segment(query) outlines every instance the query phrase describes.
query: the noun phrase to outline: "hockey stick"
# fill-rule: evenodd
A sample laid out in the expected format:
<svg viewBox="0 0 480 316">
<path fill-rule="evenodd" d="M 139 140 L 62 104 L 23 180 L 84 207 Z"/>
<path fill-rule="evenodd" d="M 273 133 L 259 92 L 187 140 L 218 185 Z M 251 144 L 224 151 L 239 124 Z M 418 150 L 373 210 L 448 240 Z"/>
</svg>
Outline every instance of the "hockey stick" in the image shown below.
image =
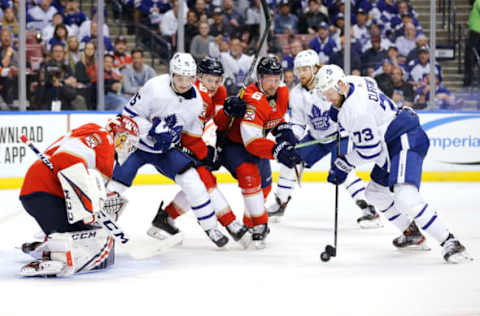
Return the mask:
<svg viewBox="0 0 480 316">
<path fill-rule="evenodd" d="M 295 146 L 295 149 L 299 149 L 301 148 L 310 146 L 318 144 L 326 144 L 331 142 L 336 139 L 336 135 L 334 135 L 329 137 L 323 138 L 315 139 L 311 141 L 303 142 L 305 143 L 300 143 Z"/>
<path fill-rule="evenodd" d="M 328 245 L 325 247 L 325 251 L 321 253 L 320 259 L 324 262 L 325 262 L 329 261 L 331 257 L 336 257 L 337 251 L 337 242 L 338 220 L 338 207 L 339 191 L 339 187 L 338 180 L 336 180 L 335 187 L 335 208 L 334 231 L 334 246 Z M 337 148 L 337 157 L 340 153 L 340 132 L 338 132 L 336 138 L 337 142 L 336 146 Z"/>
<path fill-rule="evenodd" d="M 167 239 L 162 241 L 162 245 L 158 242 L 153 242 L 142 243 L 134 242 L 120 227 L 107 213 L 101 210 L 95 212 L 95 218 L 97 223 L 102 225 L 106 229 L 111 232 L 112 236 L 118 241 L 132 258 L 137 259 L 144 259 L 158 255 L 164 252 L 168 249 L 179 243 L 183 240 L 183 235 L 179 233 L 172 236 Z M 45 154 L 39 151 L 37 147 L 23 134 L 21 137 L 22 142 L 26 144 L 41 160 L 53 173 L 55 171 L 52 163 Z"/>
<path fill-rule="evenodd" d="M 265 29 L 263 33 L 258 46 L 254 54 L 254 58 L 249 68 L 244 81 L 238 94 L 238 97 L 242 99 L 245 91 L 247 87 L 251 82 L 252 74 L 258 59 L 260 55 L 260 52 L 267 37 L 271 24 L 271 18 L 268 5 L 266 0 L 261 0 L 261 4 L 262 8 L 265 18 L 266 23 L 265 24 Z M 221 145 L 225 142 L 228 133 L 233 125 L 235 119 L 234 117 L 230 117 L 227 127 L 223 135 Z"/>
</svg>

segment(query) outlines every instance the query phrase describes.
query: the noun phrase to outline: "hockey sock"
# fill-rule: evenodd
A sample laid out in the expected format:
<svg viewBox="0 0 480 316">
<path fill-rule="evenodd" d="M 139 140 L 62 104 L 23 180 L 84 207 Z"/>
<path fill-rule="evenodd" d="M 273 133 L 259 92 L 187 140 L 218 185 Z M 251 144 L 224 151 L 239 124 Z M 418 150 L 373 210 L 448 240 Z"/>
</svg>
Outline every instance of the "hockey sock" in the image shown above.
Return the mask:
<svg viewBox="0 0 480 316">
<path fill-rule="evenodd" d="M 199 223 L 204 230 L 208 230 L 216 227 L 217 223 L 214 209 L 205 186 L 195 169 L 191 168 L 185 172 L 176 176 L 175 181 L 182 189 L 185 193 L 185 195 Z"/>
<path fill-rule="evenodd" d="M 347 177 L 347 178 L 343 185 L 344 185 L 345 189 L 349 192 L 351 196 L 355 201 L 360 200 L 365 200 L 365 187 L 364 183 L 360 178 L 356 176 L 355 172 L 351 172 Z"/>
<path fill-rule="evenodd" d="M 190 209 L 190 206 L 185 194 L 183 191 L 181 191 L 177 193 L 172 202 L 171 202 L 166 206 L 165 210 L 169 215 L 172 219 L 175 219 L 183 214 L 188 210 Z"/>
<path fill-rule="evenodd" d="M 277 195 L 283 204 L 286 202 L 294 189 L 296 180 L 295 172 L 293 168 L 289 168 L 280 163 L 280 172 L 278 181 L 277 186 Z"/>
<path fill-rule="evenodd" d="M 384 215 L 390 222 L 391 223 L 399 229 L 402 233 L 407 229 L 411 222 L 411 220 L 408 216 L 397 209 L 394 202 L 392 201 L 391 205 L 386 209 L 379 209 L 380 213 Z"/>
<path fill-rule="evenodd" d="M 226 226 L 230 224 L 236 218 L 231 209 L 226 199 L 221 191 L 216 187 L 210 190 L 210 197 L 215 209 L 216 215 L 218 220 L 222 226 Z"/>
</svg>

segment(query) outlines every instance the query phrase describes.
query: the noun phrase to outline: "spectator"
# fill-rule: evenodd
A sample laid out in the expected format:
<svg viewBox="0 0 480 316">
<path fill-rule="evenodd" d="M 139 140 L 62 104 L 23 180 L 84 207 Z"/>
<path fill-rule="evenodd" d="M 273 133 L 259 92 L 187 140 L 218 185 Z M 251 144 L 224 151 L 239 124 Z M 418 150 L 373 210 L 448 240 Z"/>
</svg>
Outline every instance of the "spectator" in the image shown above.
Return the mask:
<svg viewBox="0 0 480 316">
<path fill-rule="evenodd" d="M 82 23 L 78 31 L 77 35 L 80 42 L 83 38 L 91 36 L 91 27 L 92 21 L 96 23 L 97 21 L 97 16 L 96 9 L 92 15 L 92 20 L 87 20 Z M 109 37 L 109 30 L 108 26 L 105 22 L 103 28 L 103 35 L 107 37 Z"/>
<path fill-rule="evenodd" d="M 224 24 L 232 29 L 235 29 L 240 27 L 245 24 L 244 23 L 244 19 L 241 13 L 236 10 L 233 5 L 233 0 L 224 0 L 223 2 L 224 20 Z"/>
<path fill-rule="evenodd" d="M 393 0 L 379 0 L 376 4 L 372 11 L 372 15 L 375 20 L 380 24 L 381 24 L 385 27 L 385 31 L 391 29 L 391 23 L 393 19 L 397 16 L 397 8 L 396 8 Z"/>
<path fill-rule="evenodd" d="M 46 44 L 46 51 L 50 51 L 52 46 L 56 44 L 60 44 L 64 46 L 68 45 L 67 44 L 68 34 L 69 34 L 67 28 L 64 24 L 57 24 L 55 28 L 53 36 Z"/>
<path fill-rule="evenodd" d="M 119 74 L 124 70 L 126 66 L 132 63 L 132 58 L 130 55 L 126 54 L 127 46 L 127 41 L 126 37 L 120 36 L 118 37 L 117 37 L 115 41 L 114 54 L 114 70 Z"/>
<path fill-rule="evenodd" d="M 284 72 L 284 81 L 286 86 L 288 87 L 289 91 L 291 91 L 295 86 L 298 82 L 298 81 L 294 73 L 293 69 L 286 69 Z"/>
<path fill-rule="evenodd" d="M 371 48 L 366 51 L 361 57 L 362 63 L 362 73 L 368 76 L 372 76 L 374 71 L 375 67 L 379 64 L 386 58 L 387 54 L 386 50 L 382 48 L 381 43 L 381 39 L 379 35 L 373 35 L 371 38 Z"/>
<path fill-rule="evenodd" d="M 139 4 L 138 9 L 141 13 L 142 17 L 141 18 L 142 23 L 148 25 L 154 29 L 158 29 L 159 25 L 160 25 L 162 20 L 165 13 L 172 9 L 171 5 L 168 1 L 148 0 L 142 0 Z"/>
<path fill-rule="evenodd" d="M 190 52 L 195 59 L 199 62 L 204 56 L 209 56 L 210 44 L 215 42 L 215 37 L 209 35 L 209 31 L 210 31 L 208 23 L 199 23 L 199 30 L 200 34 L 195 36 L 192 41 L 190 48 Z"/>
<path fill-rule="evenodd" d="M 53 16 L 57 11 L 54 6 L 51 6 L 52 0 L 42 0 L 35 6 L 29 9 L 27 15 L 27 28 L 33 28 L 40 32 L 44 28 L 52 22 Z"/>
<path fill-rule="evenodd" d="M 292 35 L 298 33 L 298 18 L 294 15 L 290 13 L 290 7 L 287 1 L 282 1 L 280 5 L 280 14 L 274 17 L 274 32 L 277 34 L 287 34 Z"/>
<path fill-rule="evenodd" d="M 34 92 L 32 103 L 33 108 L 46 110 L 50 109 L 52 101 L 60 101 L 62 110 L 86 110 L 86 103 L 84 97 L 79 94 L 77 90 L 77 82 L 70 67 L 65 64 L 64 55 L 65 57 L 65 48 L 60 44 L 53 44 L 51 51 L 51 58 L 48 62 L 43 63 L 39 72 L 39 82 Z"/>
<path fill-rule="evenodd" d="M 160 29 L 161 33 L 165 38 L 169 42 L 172 44 L 172 47 L 176 48 L 176 34 L 178 22 L 177 20 L 178 10 L 178 0 L 172 0 L 172 9 L 166 12 L 162 19 L 162 24 L 161 22 Z M 184 6 L 184 20 L 186 20 L 187 12 L 188 12 L 188 8 L 183 0 L 181 1 Z"/>
<path fill-rule="evenodd" d="M 186 23 L 184 29 L 185 45 L 184 43 L 186 52 L 191 52 L 189 51 L 192 40 L 195 36 L 199 34 L 198 25 L 198 20 L 197 16 L 194 11 L 189 11 L 187 14 L 187 18 Z"/>
<path fill-rule="evenodd" d="M 428 47 L 428 41 L 427 37 L 423 34 L 420 35 L 416 37 L 416 47 L 410 51 L 407 57 L 407 62 L 406 60 L 407 65 L 412 61 L 418 58 L 418 53 L 420 48 L 423 47 Z"/>
<path fill-rule="evenodd" d="M 400 55 L 398 50 L 396 46 L 392 46 L 388 48 L 387 52 L 387 56 L 390 60 L 393 66 L 398 66 L 402 68 L 404 72 L 404 79 L 408 81 L 408 68 L 405 63 L 405 57 L 401 56 Z"/>
<path fill-rule="evenodd" d="M 394 89 L 393 85 L 392 76 L 393 66 L 391 61 L 387 58 L 386 58 L 383 63 L 382 65 L 382 69 L 381 73 L 375 76 L 374 78 L 377 83 L 378 86 L 383 93 L 390 98 L 394 97 L 393 96 Z"/>
<path fill-rule="evenodd" d="M 246 19 L 245 24 L 248 25 L 260 25 L 261 17 L 262 16 L 261 9 L 260 0 L 253 0 L 248 8 L 247 7 L 246 14 Z"/>
<path fill-rule="evenodd" d="M 411 23 L 407 23 L 405 26 L 405 31 L 404 35 L 401 36 L 396 39 L 395 44 L 399 51 L 402 56 L 407 57 L 410 51 L 416 47 L 416 31 L 414 25 Z"/>
<path fill-rule="evenodd" d="M 121 88 L 122 76 L 113 71 L 114 60 L 114 56 L 107 53 L 104 57 L 104 78 L 105 100 L 105 110 L 118 111 L 122 109 L 124 105 L 128 102 L 129 98 L 121 93 Z"/>
<path fill-rule="evenodd" d="M 230 42 L 230 52 L 224 52 L 220 54 L 221 62 L 223 66 L 225 73 L 224 75 L 225 79 L 225 85 L 229 94 L 236 94 L 246 79 L 246 75 L 251 64 L 253 60 L 253 56 L 245 55 L 243 50 L 244 48 L 239 38 L 233 38 Z"/>
<path fill-rule="evenodd" d="M 0 69 L 0 84 L 2 87 L 0 94 L 7 106 L 13 105 L 14 97 L 18 95 L 17 90 L 18 57 L 18 53 L 13 49 L 12 44 L 12 37 L 11 33 L 9 29 L 2 29 L 0 32 L 1 37 L 0 38 L 1 42 L 0 53 L 1 62 Z"/>
<path fill-rule="evenodd" d="M 208 15 L 206 16 L 209 17 L 212 15 L 211 9 L 210 11 L 205 1 L 206 0 L 196 0 L 195 3 L 194 9 L 189 11 L 189 12 L 193 12 L 196 16 L 197 20 L 199 19 L 202 14 Z"/>
<path fill-rule="evenodd" d="M 435 106 L 441 109 L 449 109 L 455 104 L 455 100 L 450 91 L 441 84 L 439 76 L 435 76 Z M 430 100 L 430 74 L 424 74 L 424 85 L 419 86 L 415 100 L 415 109 L 423 109 L 427 107 Z"/>
<path fill-rule="evenodd" d="M 400 67 L 394 66 L 392 70 L 392 74 L 393 92 L 392 100 L 399 106 L 408 106 L 412 108 L 415 95 L 414 93 L 413 86 L 404 80 L 404 70 Z"/>
<path fill-rule="evenodd" d="M 86 43 L 92 41 L 97 41 L 97 22 L 93 22 L 92 21 L 91 26 L 90 36 L 87 36 L 82 39 L 81 40 L 81 47 L 82 49 L 85 44 Z M 105 51 L 109 51 L 112 52 L 114 51 L 114 47 L 109 37 L 105 35 L 104 36 L 104 43 Z"/>
<path fill-rule="evenodd" d="M 63 24 L 63 16 L 58 12 L 56 13 L 55 13 L 52 19 L 52 22 L 48 25 L 42 30 L 42 40 L 46 46 L 52 37 L 53 38 L 57 25 Z M 69 34 L 75 34 L 74 30 L 67 26 L 68 35 Z"/>
<path fill-rule="evenodd" d="M 78 29 L 82 24 L 84 22 L 88 19 L 87 18 L 84 12 L 80 10 L 78 0 L 68 0 L 66 6 L 64 13 L 64 22 L 66 25 L 73 26 Z"/>
<path fill-rule="evenodd" d="M 361 8 L 359 10 L 358 8 L 356 15 L 356 19 L 357 23 L 353 26 L 353 35 L 356 40 L 361 46 L 362 49 L 370 40 L 370 36 L 368 26 L 367 28 L 368 17 L 367 13 Z"/>
<path fill-rule="evenodd" d="M 2 20 L 2 29 L 9 29 L 15 37 L 17 37 L 19 31 L 18 22 L 14 12 L 12 8 L 9 7 L 4 10 Z"/>
<path fill-rule="evenodd" d="M 79 47 L 79 42 L 76 36 L 70 36 L 67 41 L 67 59 L 66 57 L 67 63 L 71 69 L 75 69 L 75 64 L 79 61 L 81 57 L 81 53 Z"/>
<path fill-rule="evenodd" d="M 394 28 L 399 25 L 398 24 L 402 23 L 401 19 L 403 15 L 408 15 L 412 17 L 412 22 L 417 30 L 418 27 L 421 33 L 423 31 L 422 30 L 417 18 L 417 14 L 413 9 L 411 6 L 409 6 L 407 2 L 403 0 L 401 0 L 396 3 L 397 8 L 397 12 L 398 12 L 396 16 L 392 21 L 392 28 Z"/>
<path fill-rule="evenodd" d="M 304 49 L 302 42 L 299 40 L 293 40 L 290 45 L 290 54 L 287 56 L 283 56 L 282 61 L 282 66 L 284 69 L 293 69 L 294 67 L 294 60 L 297 54 Z"/>
<path fill-rule="evenodd" d="M 210 28 L 210 34 L 215 37 L 219 35 L 221 35 L 226 38 L 228 38 L 232 37 L 233 31 L 233 27 L 229 24 L 225 24 L 225 22 L 223 13 L 222 8 L 218 7 L 213 10 L 213 23 Z"/>
<path fill-rule="evenodd" d="M 429 51 L 427 47 L 421 47 L 419 50 L 418 59 L 413 61 L 408 64 L 409 70 L 410 78 L 414 87 L 421 85 L 424 74 L 430 73 L 430 58 Z M 435 74 L 439 76 L 441 82 L 441 69 L 437 62 L 435 65 Z"/>
<path fill-rule="evenodd" d="M 95 54 L 96 50 L 94 42 L 90 42 L 86 43 L 80 59 L 75 66 L 75 76 L 79 84 L 79 88 L 85 93 L 86 98 L 86 102 L 89 110 L 96 110 L 95 102 L 96 98 L 96 92 L 95 88 L 92 84 L 96 79 L 96 65 Z"/>
<path fill-rule="evenodd" d="M 361 75 L 362 64 L 361 63 L 361 58 L 359 54 L 356 50 L 352 49 L 351 52 L 350 58 L 351 62 L 351 74 L 357 76 Z M 344 65 L 344 36 L 342 36 L 341 39 L 341 50 L 337 52 L 334 53 L 330 58 L 328 63 L 337 65 L 343 69 Z"/>
<path fill-rule="evenodd" d="M 362 52 L 364 53 L 373 46 L 371 41 L 372 36 L 377 35 L 381 38 L 381 47 L 385 50 L 394 45 L 390 40 L 386 38 L 381 36 L 381 33 L 380 26 L 375 23 L 371 23 L 369 29 L 370 33 L 370 37 L 368 42 L 364 45 L 362 47 Z"/>
<path fill-rule="evenodd" d="M 317 31 L 317 36 L 312 39 L 309 44 L 309 47 L 316 51 L 319 55 L 319 59 L 321 63 L 326 63 L 329 59 L 338 49 L 338 48 L 334 40 L 329 36 L 329 32 L 328 30 L 329 26 L 323 21 L 319 26 L 318 33 Z"/>
<path fill-rule="evenodd" d="M 474 48 L 480 55 L 480 0 L 474 0 L 472 10 L 469 19 L 469 33 L 468 38 L 466 42 L 465 55 L 465 59 L 464 63 L 465 67 L 464 81 L 463 85 L 468 86 L 472 85 L 473 73 L 475 67 L 474 56 Z M 477 59 L 477 63 L 480 62 Z M 478 66 L 477 69 L 478 72 Z"/>
<path fill-rule="evenodd" d="M 329 20 L 327 16 L 321 11 L 321 4 L 316 0 L 308 0 L 308 10 L 301 17 L 299 23 L 298 29 L 301 34 L 315 34 L 317 31 L 317 27 L 320 23 L 324 22 L 328 24 Z"/>
<path fill-rule="evenodd" d="M 149 66 L 143 63 L 143 50 L 138 49 L 134 49 L 131 54 L 132 56 L 132 64 L 127 66 L 122 72 L 123 80 L 122 82 L 123 86 L 123 91 L 127 96 L 132 96 L 150 79 L 157 75 L 154 70 Z"/>
<path fill-rule="evenodd" d="M 416 35 L 422 34 L 423 32 L 421 27 L 420 24 L 415 25 L 413 18 L 409 13 L 404 13 L 402 16 L 401 21 L 402 21 L 395 29 L 394 38 L 397 38 L 404 35 L 405 33 L 405 25 L 408 24 L 413 24 L 415 27 L 416 31 Z"/>
</svg>

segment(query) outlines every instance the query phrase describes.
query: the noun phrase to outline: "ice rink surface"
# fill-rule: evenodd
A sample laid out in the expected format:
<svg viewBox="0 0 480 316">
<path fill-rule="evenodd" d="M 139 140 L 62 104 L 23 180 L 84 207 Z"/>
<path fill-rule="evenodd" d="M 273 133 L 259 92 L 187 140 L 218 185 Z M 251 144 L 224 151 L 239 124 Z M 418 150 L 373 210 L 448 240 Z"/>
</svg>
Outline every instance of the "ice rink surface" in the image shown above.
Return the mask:
<svg viewBox="0 0 480 316">
<path fill-rule="evenodd" d="M 272 224 L 267 247 L 263 250 L 244 250 L 231 239 L 226 249 L 217 249 L 197 224 L 191 213 L 178 220 L 178 226 L 186 234 L 183 244 L 160 256 L 140 261 L 130 260 L 117 244 L 116 265 L 107 271 L 74 276 L 67 278 L 19 278 L 17 274 L 21 266 L 31 259 L 15 247 L 32 240 L 35 233 L 40 231 L 33 219 L 24 212 L 18 199 L 18 190 L 0 191 L 0 315 L 166 315 L 240 315 L 244 316 L 269 315 L 378 315 L 461 316 L 480 315 L 480 211 L 478 202 L 480 187 L 479 183 L 425 183 L 421 190 L 426 200 L 437 209 L 440 217 L 467 248 L 476 261 L 461 265 L 448 265 L 443 262 L 439 245 L 431 238 L 427 238 L 431 251 L 398 251 L 390 243 L 400 233 L 384 219 L 385 228 L 362 231 L 355 222 L 360 213 L 345 191 L 340 189 L 340 205 L 338 245 L 338 256 L 323 264 L 318 257 L 326 244 L 333 242 L 334 186 L 324 183 L 305 183 L 302 189 L 296 190 L 281 224 Z M 119 223 L 122 228 L 138 239 L 148 239 L 146 232 L 161 200 L 170 201 L 178 186 L 135 186 L 125 194 L 131 201 Z M 233 184 L 220 184 L 239 218 L 243 213 L 243 204 L 238 188 Z"/>
</svg>

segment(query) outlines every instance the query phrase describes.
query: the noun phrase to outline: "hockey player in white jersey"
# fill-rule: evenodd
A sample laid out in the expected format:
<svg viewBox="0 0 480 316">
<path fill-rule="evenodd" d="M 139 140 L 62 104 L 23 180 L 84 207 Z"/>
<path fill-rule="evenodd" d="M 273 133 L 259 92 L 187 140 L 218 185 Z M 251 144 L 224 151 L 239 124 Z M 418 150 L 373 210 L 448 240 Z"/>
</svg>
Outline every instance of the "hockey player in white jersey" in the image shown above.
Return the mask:
<svg viewBox="0 0 480 316">
<path fill-rule="evenodd" d="M 329 118 L 330 103 L 315 92 L 316 74 L 319 68 L 319 57 L 315 51 L 310 49 L 300 52 L 294 59 L 294 70 L 301 82 L 291 91 L 289 103 L 291 112 L 290 117 L 290 122 L 296 138 L 302 143 L 317 140 L 322 142 L 306 147 L 297 150 L 308 169 L 321 159 L 331 153 L 332 164 L 337 155 L 336 135 L 338 130 L 338 125 Z M 352 172 L 343 184 L 364 214 L 356 220 L 362 228 L 373 228 L 382 226 L 379 216 L 372 205 L 368 204 L 364 195 L 365 187 L 363 181 Z M 283 216 L 296 182 L 295 170 L 280 164 L 280 173 L 275 196 L 275 202 L 268 208 L 270 221 L 279 221 Z M 341 137 L 341 153 L 345 154 L 348 149 L 349 137 Z M 297 139 L 288 141 L 297 142 Z"/>
<path fill-rule="evenodd" d="M 204 230 L 209 238 L 219 247 L 223 247 L 229 240 L 218 228 L 214 209 L 206 188 L 195 168 L 195 159 L 204 160 L 207 156 L 208 150 L 201 137 L 203 130 L 203 124 L 200 119 L 203 109 L 203 102 L 200 94 L 194 85 L 196 74 L 196 64 L 192 56 L 187 53 L 176 53 L 170 61 L 169 74 L 161 75 L 150 79 L 129 102 L 125 107 L 123 113 L 130 116 L 138 123 L 141 136 L 136 150 L 123 165 L 115 167 L 112 179 L 106 188 L 110 191 L 123 192 L 131 185 L 139 168 L 146 164 L 152 164 L 162 174 L 175 181 L 182 189 L 200 225 Z M 195 155 L 194 158 L 178 149 L 182 145 Z"/>
<path fill-rule="evenodd" d="M 371 78 L 351 76 L 346 77 L 342 69 L 335 65 L 328 65 L 321 68 L 318 73 L 317 90 L 325 96 L 332 104 L 330 115 L 333 120 L 337 121 L 349 134 L 354 144 L 354 149 L 343 156 L 337 157 L 329 173 L 328 181 L 332 183 L 343 183 L 353 168 L 371 162 L 375 163 L 371 173 L 371 180 L 365 192 L 367 199 L 377 207 L 403 234 L 394 240 L 393 244 L 400 248 L 423 243 L 424 239 L 417 226 L 431 235 L 443 248 L 443 257 L 447 263 L 458 263 L 471 259 L 466 252 L 465 248 L 449 231 L 432 206 L 426 203 L 419 192 L 423 162 L 429 147 L 429 140 L 419 121 L 418 115 L 409 108 L 398 109 L 394 102 L 382 93 Z"/>
</svg>

